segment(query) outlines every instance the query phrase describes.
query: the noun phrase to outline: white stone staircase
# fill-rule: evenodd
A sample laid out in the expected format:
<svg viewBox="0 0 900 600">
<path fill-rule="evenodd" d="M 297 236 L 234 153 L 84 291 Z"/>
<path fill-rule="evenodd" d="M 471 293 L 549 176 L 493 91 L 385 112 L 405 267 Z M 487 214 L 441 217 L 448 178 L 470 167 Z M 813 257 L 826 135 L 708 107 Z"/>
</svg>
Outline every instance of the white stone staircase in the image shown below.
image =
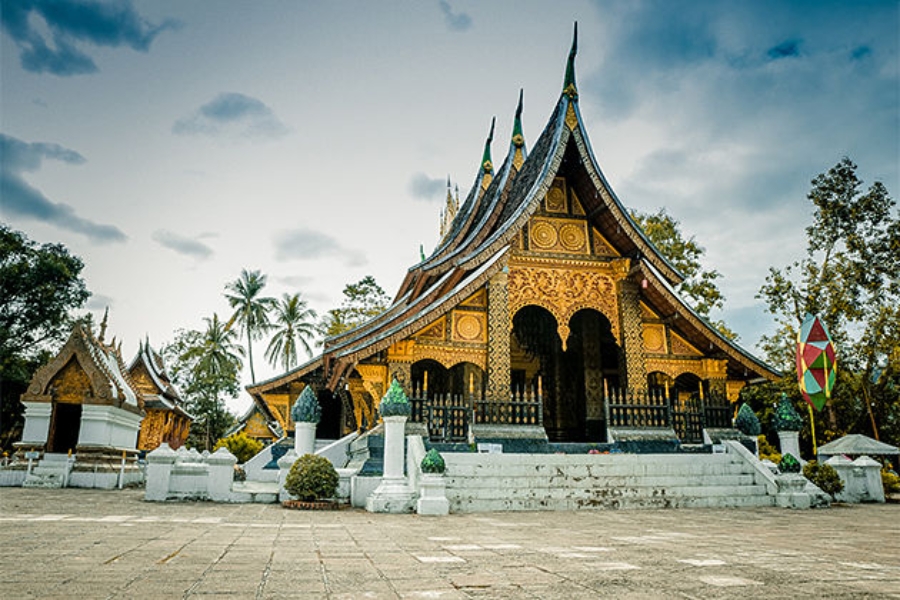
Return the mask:
<svg viewBox="0 0 900 600">
<path fill-rule="evenodd" d="M 66 483 L 74 461 L 64 454 L 45 453 L 43 457 L 32 470 L 31 474 L 26 475 L 21 487 L 38 488 L 62 488 Z"/>
<path fill-rule="evenodd" d="M 775 497 L 767 493 L 766 481 L 752 466 L 736 454 L 622 454 L 592 455 L 506 454 L 460 454 L 448 453 L 443 455 L 447 464 L 446 483 L 451 512 L 466 512 L 646 508 L 713 507 L 742 507 L 775 506 Z"/>
</svg>

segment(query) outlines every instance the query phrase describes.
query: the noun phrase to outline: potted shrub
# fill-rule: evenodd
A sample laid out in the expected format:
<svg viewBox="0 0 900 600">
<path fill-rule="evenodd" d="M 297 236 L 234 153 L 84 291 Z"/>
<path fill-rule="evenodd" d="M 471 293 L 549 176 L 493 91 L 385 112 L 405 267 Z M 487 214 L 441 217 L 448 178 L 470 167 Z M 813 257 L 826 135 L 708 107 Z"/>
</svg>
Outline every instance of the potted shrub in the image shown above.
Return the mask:
<svg viewBox="0 0 900 600">
<path fill-rule="evenodd" d="M 288 500 L 283 503 L 285 507 L 310 509 L 325 508 L 334 508 L 337 504 L 334 498 L 338 488 L 339 476 L 330 461 L 323 457 L 311 454 L 305 454 L 295 461 L 286 477 L 284 489 L 298 500 Z"/>
</svg>

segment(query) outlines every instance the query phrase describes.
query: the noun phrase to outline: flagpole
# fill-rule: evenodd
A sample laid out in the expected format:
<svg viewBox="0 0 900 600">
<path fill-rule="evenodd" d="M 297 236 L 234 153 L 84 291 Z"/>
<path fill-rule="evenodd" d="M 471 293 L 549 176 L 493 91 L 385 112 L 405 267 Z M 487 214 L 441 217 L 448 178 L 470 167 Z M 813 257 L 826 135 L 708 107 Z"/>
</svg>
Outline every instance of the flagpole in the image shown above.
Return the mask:
<svg viewBox="0 0 900 600">
<path fill-rule="evenodd" d="M 817 447 L 815 430 L 814 417 L 813 409 L 811 404 L 807 404 L 809 412 L 810 418 L 810 423 L 812 438 L 813 456 L 813 460 L 817 460 Z"/>
</svg>

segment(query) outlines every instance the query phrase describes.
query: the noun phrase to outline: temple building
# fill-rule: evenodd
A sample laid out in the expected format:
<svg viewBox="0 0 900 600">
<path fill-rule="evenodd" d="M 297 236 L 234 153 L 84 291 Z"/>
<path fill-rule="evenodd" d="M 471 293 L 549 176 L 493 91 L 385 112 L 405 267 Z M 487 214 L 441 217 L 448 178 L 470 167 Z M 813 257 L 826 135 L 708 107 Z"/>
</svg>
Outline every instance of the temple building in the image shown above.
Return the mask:
<svg viewBox="0 0 900 600">
<path fill-rule="evenodd" d="M 137 447 L 140 451 L 151 451 L 165 441 L 173 450 L 184 444 L 188 436 L 193 418 L 183 407 L 183 401 L 168 375 L 162 357 L 152 348 L 148 340 L 140 343 L 138 351 L 128 368 L 128 372 L 136 389 L 141 396 L 146 415 L 141 424 Z"/>
<path fill-rule="evenodd" d="M 105 320 L 99 338 L 95 338 L 89 328 L 77 323 L 66 342 L 54 358 L 37 370 L 27 390 L 21 397 L 25 410 L 25 422 L 22 440 L 17 446 L 53 453 L 117 453 L 123 449 L 135 452 L 140 424 L 144 414 L 142 396 L 137 390 L 114 343 L 104 344 Z"/>
<path fill-rule="evenodd" d="M 413 403 L 412 421 L 425 424 L 432 440 L 492 439 L 510 437 L 541 437 L 552 442 L 603 442 L 615 427 L 671 427 L 684 442 L 698 442 L 699 427 L 731 426 L 731 404 L 746 384 L 776 378 L 779 373 L 724 336 L 681 297 L 676 289 L 683 277 L 642 232 L 609 184 L 595 157 L 581 114 L 574 65 L 577 44 L 573 42 L 559 99 L 530 150 L 522 133 L 522 98 L 521 93 L 504 159 L 498 168 L 492 158 L 493 122 L 471 190 L 457 209 L 449 192 L 444 215 L 453 213 L 452 221 L 442 222 L 440 243 L 431 254 L 409 269 L 388 310 L 353 330 L 325 339 L 322 355 L 287 373 L 249 387 L 261 425 L 272 416 L 285 433 L 292 431 L 289 406 L 306 384 L 314 386 L 324 412 L 317 437 L 333 437 L 376 423 L 375 408 L 393 378 L 401 382 Z"/>
</svg>

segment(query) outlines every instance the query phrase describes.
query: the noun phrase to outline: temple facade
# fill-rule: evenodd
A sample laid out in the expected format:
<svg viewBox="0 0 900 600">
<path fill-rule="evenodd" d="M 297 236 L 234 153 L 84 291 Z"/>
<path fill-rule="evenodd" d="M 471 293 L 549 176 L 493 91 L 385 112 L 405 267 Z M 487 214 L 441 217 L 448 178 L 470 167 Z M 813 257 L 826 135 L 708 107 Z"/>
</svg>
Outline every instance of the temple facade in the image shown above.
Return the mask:
<svg viewBox="0 0 900 600">
<path fill-rule="evenodd" d="M 187 439 L 193 418 L 184 408 L 184 403 L 168 375 L 162 357 L 152 348 L 148 340 L 140 343 L 138 351 L 128 368 L 128 372 L 137 391 L 141 395 L 145 412 L 145 416 L 141 424 L 137 447 L 140 451 L 151 451 L 165 441 L 173 450 L 183 445 Z"/>
<path fill-rule="evenodd" d="M 409 269 L 389 309 L 356 329 L 325 339 L 322 355 L 290 372 L 247 388 L 255 402 L 257 419 L 291 432 L 289 405 L 306 385 L 314 386 L 325 412 L 318 437 L 331 437 L 376 423 L 375 407 L 393 378 L 401 382 L 413 403 L 412 421 L 424 424 L 433 439 L 468 441 L 524 434 L 559 442 L 603 442 L 613 427 L 672 427 L 685 442 L 697 441 L 699 426 L 731 426 L 731 405 L 745 385 L 778 377 L 777 372 L 725 337 L 686 302 L 676 290 L 683 277 L 650 242 L 609 185 L 595 157 L 581 116 L 574 64 L 576 45 L 573 41 L 560 98 L 530 152 L 523 137 L 521 93 L 503 163 L 497 168 L 492 159 L 493 123 L 472 188 L 449 222 L 442 222 L 440 243 L 431 254 Z"/>
</svg>

